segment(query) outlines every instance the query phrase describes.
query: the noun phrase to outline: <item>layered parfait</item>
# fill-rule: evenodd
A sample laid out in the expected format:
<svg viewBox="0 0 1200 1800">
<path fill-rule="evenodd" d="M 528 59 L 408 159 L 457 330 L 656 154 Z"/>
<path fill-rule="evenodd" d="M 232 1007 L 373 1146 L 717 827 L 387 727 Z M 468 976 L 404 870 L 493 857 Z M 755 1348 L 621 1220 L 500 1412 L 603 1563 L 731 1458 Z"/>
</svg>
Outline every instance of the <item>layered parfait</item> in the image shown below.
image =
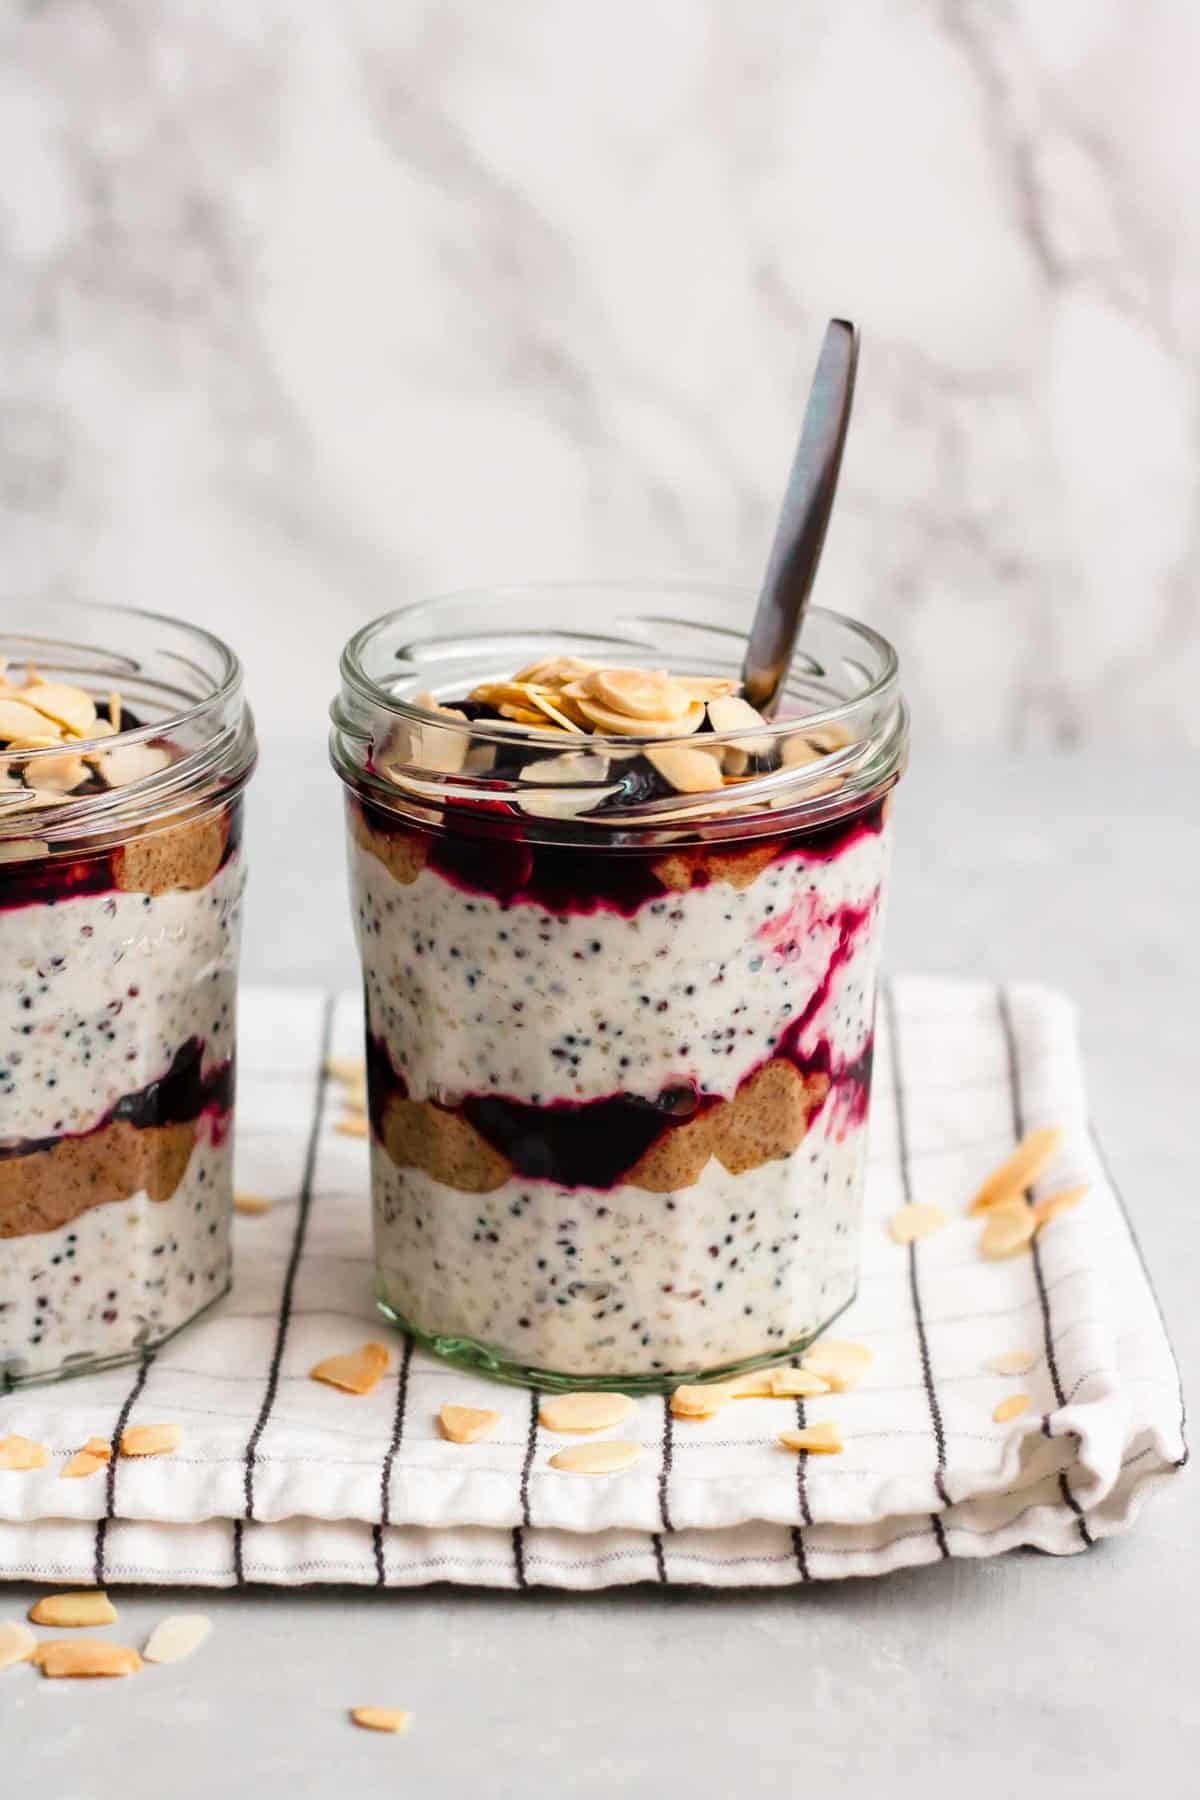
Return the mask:
<svg viewBox="0 0 1200 1800">
<path fill-rule="evenodd" d="M 35 664 L 0 677 L 0 1389 L 119 1361 L 154 1346 L 223 1292 L 228 1286 L 236 968 L 242 881 L 239 794 L 254 754 L 247 718 L 232 728 L 219 754 L 193 748 L 196 717 L 157 726 L 113 688 L 101 694 L 86 679 L 50 679 Z"/>
<path fill-rule="evenodd" d="M 449 681 L 381 711 L 348 797 L 352 891 L 365 988 L 373 1193 L 381 1306 L 444 1353 L 545 1385 L 615 1379 L 645 1386 L 793 1354 L 835 1316 L 855 1293 L 889 803 L 902 745 L 859 780 L 865 746 L 827 708 L 780 723 L 755 714 L 730 675 L 697 674 L 555 652 L 452 691 Z"/>
</svg>

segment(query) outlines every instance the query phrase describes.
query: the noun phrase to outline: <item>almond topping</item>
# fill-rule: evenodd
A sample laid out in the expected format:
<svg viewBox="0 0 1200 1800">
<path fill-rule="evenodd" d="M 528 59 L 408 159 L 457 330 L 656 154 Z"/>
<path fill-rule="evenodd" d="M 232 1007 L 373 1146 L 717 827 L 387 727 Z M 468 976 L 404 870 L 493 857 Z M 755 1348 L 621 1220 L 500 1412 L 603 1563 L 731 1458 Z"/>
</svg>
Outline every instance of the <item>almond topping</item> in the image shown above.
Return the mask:
<svg viewBox="0 0 1200 1800">
<path fill-rule="evenodd" d="M 596 665 L 583 659 L 566 656 L 551 656 L 534 662 L 519 670 L 513 678 L 515 682 L 554 687 L 560 687 L 582 679 L 593 672 Z"/>
<path fill-rule="evenodd" d="M 1089 1190 L 1087 1184 L 1080 1184 L 1056 1192 L 1039 1200 L 1033 1205 L 1032 1210 L 1039 1227 L 1048 1223 L 1062 1212 L 1072 1209 L 1080 1203 Z"/>
<path fill-rule="evenodd" d="M 7 743 L 15 739 L 41 738 L 46 734 L 45 716 L 20 699 L 6 697 L 0 697 L 0 739 Z"/>
<path fill-rule="evenodd" d="M 267 1213 L 271 1208 L 272 1202 L 269 1197 L 246 1192 L 235 1192 L 233 1202 L 234 1208 L 238 1213 L 248 1215 L 259 1215 Z"/>
<path fill-rule="evenodd" d="M 830 1391 L 830 1383 L 814 1372 L 801 1368 L 782 1367 L 771 1371 L 771 1390 L 774 1397 L 814 1397 Z"/>
<path fill-rule="evenodd" d="M 1012 1154 L 990 1175 L 980 1188 L 968 1209 L 971 1214 L 982 1213 L 1019 1198 L 1043 1169 L 1058 1148 L 1062 1135 L 1061 1129 L 1053 1127 L 1041 1127 L 1027 1133 Z"/>
<path fill-rule="evenodd" d="M 88 1439 L 82 1448 L 84 1453 L 98 1458 L 103 1461 L 111 1460 L 112 1448 L 109 1439 L 94 1436 Z"/>
<path fill-rule="evenodd" d="M 144 1660 L 160 1664 L 176 1663 L 191 1654 L 204 1642 L 211 1632 L 211 1621 L 207 1615 L 193 1613 L 168 1616 L 156 1625 L 142 1652 Z"/>
<path fill-rule="evenodd" d="M 1035 1367 L 1039 1359 L 1039 1352 L 1029 1349 L 1016 1349 L 1002 1353 L 991 1359 L 987 1366 L 991 1372 L 1004 1376 L 1017 1376 L 1027 1374 Z"/>
<path fill-rule="evenodd" d="M 361 1139 L 366 1139 L 369 1135 L 369 1122 L 365 1116 L 352 1112 L 336 1120 L 334 1129 L 340 1135 Z"/>
<path fill-rule="evenodd" d="M 443 1406 L 438 1416 L 440 1433 L 446 1440 L 459 1444 L 471 1444 L 491 1437 L 500 1421 L 500 1414 L 494 1410 L 447 1404 Z"/>
<path fill-rule="evenodd" d="M 0 1669 L 30 1660 L 37 1642 L 35 1636 L 22 1621 L 0 1620 Z"/>
<path fill-rule="evenodd" d="M 358 1727 L 378 1732 L 391 1733 L 402 1733 L 409 1724 L 412 1715 L 406 1711 L 368 1706 L 352 1708 L 349 1716 Z"/>
<path fill-rule="evenodd" d="M 173 759 L 171 753 L 167 748 L 150 744 L 135 743 L 118 746 L 96 754 L 90 759 L 101 777 L 110 788 L 124 787 L 158 773 L 170 765 Z"/>
<path fill-rule="evenodd" d="M 547 1430 L 563 1433 L 588 1433 L 607 1429 L 626 1420 L 634 1412 L 634 1402 L 626 1395 L 607 1392 L 580 1392 L 555 1396 L 542 1401 L 539 1411 L 540 1422 Z"/>
<path fill-rule="evenodd" d="M 101 1626 L 117 1623 L 117 1614 L 106 1593 L 100 1589 L 47 1595 L 38 1600 L 29 1610 L 28 1617 L 31 1623 L 58 1628 L 77 1628 Z"/>
<path fill-rule="evenodd" d="M 39 1642 L 31 1659 L 48 1678 L 114 1677 L 125 1676 L 142 1668 L 142 1659 L 135 1649 L 103 1640 L 81 1639 L 69 1640 L 52 1639 Z"/>
<path fill-rule="evenodd" d="M 1032 1403 L 1029 1394 L 1020 1393 L 1011 1396 L 999 1403 L 994 1409 L 992 1415 L 993 1420 L 998 1423 L 1006 1423 L 1020 1416 L 1029 1409 Z"/>
<path fill-rule="evenodd" d="M 635 720 L 658 722 L 673 722 L 682 719 L 692 703 L 687 691 L 665 671 L 645 671 L 634 669 L 610 668 L 594 670 L 578 684 L 584 691 L 580 697 L 598 703 L 601 707 Z"/>
<path fill-rule="evenodd" d="M 120 733 L 123 715 L 121 695 L 115 691 L 109 694 L 108 707 L 108 721 L 113 734 Z"/>
<path fill-rule="evenodd" d="M 100 1456 L 86 1450 L 79 1450 L 71 1456 L 60 1472 L 60 1479 L 74 1479 L 88 1476 L 106 1467 L 109 1460 L 108 1456 Z"/>
<path fill-rule="evenodd" d="M 127 1427 L 120 1438 L 120 1453 L 126 1457 L 139 1457 L 156 1456 L 175 1452 L 182 1440 L 182 1426 L 172 1423 L 160 1423 Z"/>
<path fill-rule="evenodd" d="M 555 785 L 561 784 L 603 782 L 608 773 L 609 762 L 607 758 L 582 752 L 566 752 L 559 755 L 538 759 L 523 766 L 517 778 L 524 783 Z"/>
<path fill-rule="evenodd" d="M 684 1384 L 674 1389 L 671 1397 L 670 1408 L 673 1416 L 683 1418 L 706 1418 L 714 1416 L 730 1400 L 739 1396 L 744 1391 L 740 1380 L 705 1384 Z"/>
<path fill-rule="evenodd" d="M 366 1395 L 372 1391 L 387 1369 L 390 1360 L 387 1348 L 376 1342 L 369 1342 L 353 1352 L 336 1354 L 321 1361 L 310 1372 L 311 1378 L 357 1395 Z"/>
<path fill-rule="evenodd" d="M 698 731 L 706 716 L 704 702 L 698 701 L 690 702 L 681 716 L 667 719 L 649 719 L 620 713 L 586 697 L 577 700 L 580 713 L 601 734 L 643 737 L 647 738 L 685 736 Z"/>
<path fill-rule="evenodd" d="M 595 1475 L 620 1471 L 631 1467 L 641 1458 L 642 1450 L 638 1444 L 620 1440 L 600 1440 L 571 1446 L 555 1453 L 549 1460 L 552 1467 L 565 1472 Z"/>
<path fill-rule="evenodd" d="M 1022 1200 L 1015 1200 L 989 1209 L 979 1244 L 980 1254 L 989 1260 L 1004 1260 L 1019 1254 L 1028 1247 L 1033 1238 L 1037 1223 L 1033 1209 Z"/>
<path fill-rule="evenodd" d="M 86 736 L 97 715 L 95 704 L 85 691 L 65 684 L 38 682 L 22 691 L 22 698 L 39 713 L 80 737 Z"/>
<path fill-rule="evenodd" d="M 838 1426 L 831 1422 L 821 1422 L 802 1429 L 790 1429 L 778 1433 L 778 1440 L 782 1446 L 792 1451 L 825 1454 L 836 1454 L 843 1451 L 844 1443 Z"/>
<path fill-rule="evenodd" d="M 804 1369 L 823 1378 L 834 1392 L 843 1392 L 855 1387 L 862 1381 L 873 1360 L 873 1353 L 867 1346 L 854 1342 L 822 1339 L 801 1357 L 801 1364 Z"/>
<path fill-rule="evenodd" d="M 892 1237 L 898 1244 L 906 1245 L 942 1229 L 946 1223 L 946 1216 L 938 1206 L 927 1203 L 911 1203 L 900 1208 L 889 1220 L 889 1230 Z"/>
<path fill-rule="evenodd" d="M 721 786 L 721 767 L 716 755 L 690 746 L 666 745 L 647 749 L 646 758 L 672 787 L 681 792 L 704 792 Z"/>
<path fill-rule="evenodd" d="M 329 1056 L 325 1062 L 325 1072 L 331 1078 L 345 1084 L 356 1085 L 365 1082 L 365 1059 L 360 1057 L 338 1056 Z"/>
<path fill-rule="evenodd" d="M 758 711 L 744 699 L 734 694 L 726 697 L 711 699 L 708 704 L 708 715 L 713 731 L 720 733 L 741 731 L 756 726 L 763 726 L 766 722 Z M 741 739 L 737 748 L 751 755 L 763 754 L 771 748 L 771 735 Z"/>
<path fill-rule="evenodd" d="M 17 1434 L 12 1434 L 0 1440 L 0 1470 L 27 1472 L 45 1467 L 49 1459 L 49 1451 L 46 1446 Z"/>
</svg>

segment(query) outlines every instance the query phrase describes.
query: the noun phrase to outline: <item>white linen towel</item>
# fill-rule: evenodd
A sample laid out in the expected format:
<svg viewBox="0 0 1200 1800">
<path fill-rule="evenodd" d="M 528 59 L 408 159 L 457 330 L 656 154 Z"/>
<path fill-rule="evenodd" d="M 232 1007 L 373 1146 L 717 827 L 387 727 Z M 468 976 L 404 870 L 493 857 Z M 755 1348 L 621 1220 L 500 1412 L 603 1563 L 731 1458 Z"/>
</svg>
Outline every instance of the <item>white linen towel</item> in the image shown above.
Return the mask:
<svg viewBox="0 0 1200 1800">
<path fill-rule="evenodd" d="M 644 1399 L 620 1434 L 646 1446 L 636 1468 L 604 1478 L 573 1477 L 547 1466 L 556 1446 L 537 1425 L 537 1396 L 447 1367 L 392 1333 L 373 1310 L 366 1143 L 337 1133 L 337 1091 L 323 1073 L 325 1055 L 361 1050 L 359 999 L 254 989 L 243 996 L 239 1081 L 238 1186 L 273 1199 L 269 1213 L 236 1219 L 236 1286 L 216 1309 L 140 1365 L 0 1398 L 0 1427 L 51 1445 L 51 1463 L 37 1473 L 0 1472 L 0 1575 L 20 1579 L 197 1584 L 356 1582 L 400 1587 L 439 1580 L 512 1587 L 594 1588 L 616 1583 L 787 1584 L 1029 1547 L 1072 1554 L 1127 1526 L 1152 1488 L 1186 1461 L 1183 1402 L 1175 1359 L 1127 1217 L 1088 1125 L 1072 1006 L 1052 990 L 916 979 L 897 980 L 880 999 L 861 1291 L 833 1334 L 869 1344 L 875 1360 L 860 1389 L 805 1402 L 738 1401 L 709 1421 L 673 1420 L 663 1398 Z M 1041 1191 L 1086 1180 L 1090 1196 L 1042 1230 L 1031 1255 L 984 1262 L 965 1203 L 1026 1127 L 1062 1124 L 1067 1141 Z M 113 1460 L 105 1474 L 63 1482 L 60 1467 L 85 1440 L 140 1421 L 181 1423 L 183 1445 L 167 1459 Z M 369 1397 L 352 1397 L 308 1378 L 314 1362 L 373 1337 L 392 1344 L 392 1369 Z M 467 1448 L 441 1441 L 435 1419 L 445 1401 L 497 1408 L 503 1419 L 495 1439 Z M 776 1443 L 781 1427 L 835 1417 L 847 1439 L 841 1456 L 795 1455 Z M 908 1198 L 941 1205 L 951 1224 L 908 1248 L 891 1241 L 886 1220 Z M 1032 1372 L 1015 1379 L 990 1372 L 995 1354 L 1026 1347 L 1037 1354 Z M 996 1403 L 1021 1389 L 1034 1399 L 1026 1416 L 995 1424 Z"/>
</svg>

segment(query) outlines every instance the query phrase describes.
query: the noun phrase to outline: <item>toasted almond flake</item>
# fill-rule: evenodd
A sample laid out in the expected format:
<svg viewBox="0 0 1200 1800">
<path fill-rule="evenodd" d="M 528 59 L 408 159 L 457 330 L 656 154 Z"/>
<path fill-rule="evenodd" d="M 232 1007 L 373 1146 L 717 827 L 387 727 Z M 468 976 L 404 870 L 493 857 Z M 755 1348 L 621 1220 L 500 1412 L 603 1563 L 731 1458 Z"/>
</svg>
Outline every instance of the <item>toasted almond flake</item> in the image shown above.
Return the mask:
<svg viewBox="0 0 1200 1800">
<path fill-rule="evenodd" d="M 113 726 L 104 718 L 99 718 L 89 727 L 88 734 L 89 740 L 111 737 L 115 734 Z M 102 750 L 92 749 L 81 750 L 82 760 L 93 768 L 97 767 L 98 759 L 108 753 Z"/>
<path fill-rule="evenodd" d="M 553 819 L 567 819 L 580 816 L 597 808 L 602 801 L 620 792 L 619 783 L 602 787 L 590 787 L 585 791 L 557 788 L 548 789 L 534 788 L 520 791 L 512 796 L 521 811 L 533 817 Z"/>
<path fill-rule="evenodd" d="M 857 1386 L 863 1379 L 873 1360 L 873 1352 L 866 1346 L 856 1342 L 837 1340 L 821 1340 L 801 1357 L 802 1368 L 819 1376 L 827 1382 L 832 1391 L 843 1392 Z"/>
<path fill-rule="evenodd" d="M 1057 1191 L 1037 1201 L 1032 1208 L 1038 1227 L 1048 1223 L 1060 1214 L 1077 1206 L 1089 1191 L 1088 1184 L 1080 1184 Z"/>
<path fill-rule="evenodd" d="M 647 719 L 618 712 L 591 699 L 581 698 L 577 702 L 580 713 L 600 734 L 648 738 L 686 736 L 698 731 L 706 716 L 705 704 L 700 701 L 690 702 L 682 716 L 665 719 Z"/>
<path fill-rule="evenodd" d="M 97 753 L 89 759 L 101 777 L 110 788 L 124 787 L 158 773 L 170 765 L 173 759 L 170 751 L 166 747 L 143 743 L 123 744 Z"/>
<path fill-rule="evenodd" d="M 626 1420 L 634 1411 L 634 1401 L 624 1394 L 609 1392 L 579 1392 L 550 1397 L 542 1401 L 539 1411 L 540 1422 L 547 1430 L 563 1433 L 590 1433 L 610 1428 Z"/>
<path fill-rule="evenodd" d="M 320 1361 L 310 1372 L 311 1378 L 357 1395 L 370 1394 L 387 1369 L 390 1359 L 387 1347 L 372 1341 L 351 1352 L 336 1354 Z"/>
<path fill-rule="evenodd" d="M 891 1236 L 898 1244 L 906 1245 L 942 1229 L 947 1221 L 942 1209 L 930 1203 L 910 1203 L 900 1208 L 890 1219 L 888 1227 Z"/>
<path fill-rule="evenodd" d="M 360 1057 L 340 1056 L 331 1056 L 325 1059 L 325 1072 L 332 1079 L 348 1085 L 357 1085 L 366 1081 L 365 1059 Z"/>
<path fill-rule="evenodd" d="M 726 1389 L 729 1400 L 769 1398 L 774 1397 L 772 1381 L 772 1371 L 764 1369 L 749 1372 L 718 1385 Z"/>
<path fill-rule="evenodd" d="M 60 746 L 63 741 L 61 732 L 47 721 L 48 729 L 40 735 L 12 739 L 7 747 L 10 753 L 16 753 Z"/>
<path fill-rule="evenodd" d="M 991 1372 L 1004 1376 L 1018 1376 L 1026 1374 L 1035 1367 L 1039 1359 L 1038 1351 L 1022 1348 L 1001 1353 L 990 1360 L 987 1366 Z"/>
<path fill-rule="evenodd" d="M 120 1438 L 120 1453 L 126 1457 L 138 1457 L 155 1456 L 172 1453 L 178 1448 L 182 1440 L 182 1426 L 172 1423 L 158 1423 L 127 1427 Z"/>
<path fill-rule="evenodd" d="M 38 682 L 23 690 L 22 699 L 37 712 L 78 736 L 84 737 L 97 716 L 95 704 L 91 697 L 82 689 L 65 684 Z"/>
<path fill-rule="evenodd" d="M 31 1623 L 63 1629 L 103 1626 L 117 1623 L 117 1613 L 104 1590 L 71 1591 L 42 1596 L 30 1609 L 27 1615 Z"/>
<path fill-rule="evenodd" d="M 44 1445 L 15 1433 L 0 1440 L 0 1470 L 27 1472 L 45 1467 L 49 1459 L 49 1449 Z"/>
<path fill-rule="evenodd" d="M 1033 1209 L 1020 1199 L 989 1208 L 979 1243 L 980 1254 L 988 1260 L 1004 1260 L 1019 1254 L 1027 1248 L 1033 1239 L 1037 1223 Z"/>
<path fill-rule="evenodd" d="M 778 1433 L 778 1441 L 783 1447 L 796 1452 L 807 1452 L 821 1454 L 836 1454 L 843 1451 L 844 1443 L 838 1426 L 832 1422 L 824 1421 L 801 1429 L 790 1429 Z"/>
<path fill-rule="evenodd" d="M 552 688 L 567 685 L 592 673 L 597 666 L 589 661 L 569 656 L 552 656 L 540 659 L 517 671 L 513 678 L 514 682 L 533 684 Z"/>
<path fill-rule="evenodd" d="M 369 1137 L 369 1121 L 365 1116 L 351 1111 L 338 1119 L 335 1123 L 334 1129 L 340 1135 L 361 1139 Z"/>
<path fill-rule="evenodd" d="M 0 697 L 0 740 L 7 742 L 16 739 L 43 736 L 46 729 L 45 716 L 23 700 L 6 696 Z"/>
<path fill-rule="evenodd" d="M 728 678 L 708 677 L 688 675 L 684 674 L 673 677 L 691 698 L 708 702 L 721 699 L 734 693 L 736 683 Z"/>
<path fill-rule="evenodd" d="M 438 1417 L 439 1428 L 442 1436 L 448 1441 L 460 1444 L 472 1444 L 492 1436 L 500 1420 L 500 1414 L 496 1410 L 447 1404 L 442 1407 Z"/>
<path fill-rule="evenodd" d="M 829 1382 L 819 1375 L 803 1368 L 782 1367 L 771 1370 L 771 1390 L 774 1397 L 814 1397 L 831 1391 Z"/>
<path fill-rule="evenodd" d="M 31 1658 L 47 1678 L 117 1677 L 130 1674 L 142 1668 L 142 1659 L 135 1649 L 103 1640 L 89 1639 L 47 1639 L 38 1643 Z"/>
<path fill-rule="evenodd" d="M 247 1192 L 235 1192 L 233 1203 L 236 1212 L 247 1215 L 260 1215 L 271 1211 L 272 1202 L 269 1197 Z"/>
<path fill-rule="evenodd" d="M 1027 1133 L 1014 1151 L 982 1184 L 969 1207 L 970 1214 L 978 1214 L 1020 1198 L 1050 1160 L 1061 1142 L 1062 1132 L 1058 1127 L 1039 1127 Z"/>
<path fill-rule="evenodd" d="M 692 703 L 686 690 L 665 671 L 648 671 L 624 668 L 600 668 L 583 678 L 584 697 L 615 713 L 640 721 L 679 721 Z"/>
<path fill-rule="evenodd" d="M 708 703 L 708 715 L 713 731 L 720 733 L 742 731 L 767 724 L 762 715 L 744 699 L 735 695 L 711 699 Z M 770 749 L 772 737 L 768 734 L 739 740 L 739 748 L 752 755 L 762 754 Z"/>
<path fill-rule="evenodd" d="M 86 779 L 88 771 L 82 759 L 76 754 L 37 758 L 27 764 L 24 772 L 26 784 L 34 791 L 61 795 L 68 794 Z"/>
<path fill-rule="evenodd" d="M 107 1456 L 102 1457 L 85 1450 L 79 1450 L 71 1456 L 60 1472 L 60 1479 L 71 1479 L 82 1478 L 95 1473 L 106 1467 L 109 1460 Z"/>
<path fill-rule="evenodd" d="M 595 1475 L 621 1471 L 632 1466 L 641 1458 L 642 1450 L 638 1444 L 629 1441 L 605 1439 L 571 1446 L 555 1453 L 549 1460 L 552 1467 L 564 1472 Z"/>
<path fill-rule="evenodd" d="M 0 863 L 15 862 L 39 858 L 48 853 L 49 845 L 45 840 L 22 839 L 0 844 Z M 16 811 L 24 810 L 17 806 Z"/>
<path fill-rule="evenodd" d="M 358 1727 L 378 1732 L 391 1733 L 400 1733 L 406 1729 L 412 1717 L 411 1713 L 401 1710 L 367 1706 L 352 1708 L 349 1716 Z"/>
<path fill-rule="evenodd" d="M 166 1664 L 178 1662 L 190 1655 L 206 1640 L 212 1630 L 211 1619 L 204 1614 L 188 1613 L 167 1616 L 156 1625 L 142 1652 L 143 1659 L 153 1663 Z"/>
<path fill-rule="evenodd" d="M 1020 1416 L 1029 1409 L 1032 1403 L 1030 1395 L 1023 1393 L 1010 1396 L 1001 1402 L 994 1408 L 992 1415 L 993 1420 L 998 1423 L 1006 1423 Z"/>
<path fill-rule="evenodd" d="M 531 761 L 522 767 L 517 778 L 520 782 L 551 786 L 563 784 L 603 782 L 608 773 L 610 759 L 585 752 L 573 751 Z"/>
<path fill-rule="evenodd" d="M 0 1669 L 30 1660 L 37 1642 L 35 1636 L 22 1621 L 0 1620 Z"/>
<path fill-rule="evenodd" d="M 801 734 L 791 734 L 782 742 L 780 751 L 782 765 L 786 767 L 796 767 L 823 760 L 823 753 L 819 750 Z"/>
<path fill-rule="evenodd" d="M 341 1098 L 342 1105 L 347 1113 L 366 1113 L 368 1106 L 368 1091 L 365 1084 L 353 1086 L 348 1085 L 343 1088 Z"/>
<path fill-rule="evenodd" d="M 669 785 L 679 792 L 704 792 L 721 786 L 721 766 L 717 755 L 692 746 L 664 745 L 647 749 L 646 758 Z"/>
<path fill-rule="evenodd" d="M 112 1448 L 110 1439 L 94 1436 L 89 1438 L 82 1448 L 84 1453 L 106 1461 L 111 1460 Z"/>
<path fill-rule="evenodd" d="M 831 723 L 806 733 L 808 742 L 822 754 L 829 754 L 839 749 L 847 747 L 852 742 L 849 730 L 838 724 Z"/>
<path fill-rule="evenodd" d="M 584 735 L 581 727 L 563 712 L 543 693 L 531 691 L 530 698 L 535 709 L 566 731 L 575 735 Z"/>
<path fill-rule="evenodd" d="M 670 1410 L 673 1416 L 680 1418 L 704 1419 L 715 1416 L 734 1395 L 733 1383 L 713 1383 L 708 1385 L 684 1384 L 676 1388 L 671 1395 Z"/>
</svg>

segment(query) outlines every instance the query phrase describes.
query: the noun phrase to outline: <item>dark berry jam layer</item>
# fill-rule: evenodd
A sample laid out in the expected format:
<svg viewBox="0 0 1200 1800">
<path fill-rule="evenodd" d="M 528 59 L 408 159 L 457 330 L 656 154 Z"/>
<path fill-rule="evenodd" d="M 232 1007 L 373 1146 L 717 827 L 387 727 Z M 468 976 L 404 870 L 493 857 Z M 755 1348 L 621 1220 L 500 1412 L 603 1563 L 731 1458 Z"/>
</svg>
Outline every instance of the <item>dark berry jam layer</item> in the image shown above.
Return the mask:
<svg viewBox="0 0 1200 1800">
<path fill-rule="evenodd" d="M 218 873 L 239 849 L 242 833 L 242 804 L 234 799 L 217 815 L 207 815 L 179 826 L 167 827 L 158 837 L 172 839 L 173 850 L 159 871 L 133 873 L 133 852 L 138 845 L 153 848 L 156 834 L 149 831 L 122 844 L 85 855 L 46 855 L 18 861 L 0 862 L 0 910 L 11 910 L 32 905 L 50 905 L 73 898 L 127 891 L 158 893 L 176 886 L 197 887 Z M 36 813 L 28 818 L 28 835 L 37 838 Z M 220 842 L 211 843 L 215 827 L 220 833 Z"/>
<path fill-rule="evenodd" d="M 119 1099 L 87 1132 L 13 1141 L 0 1145 L 0 1160 L 27 1156 L 50 1150 L 69 1136 L 89 1137 L 120 1121 L 136 1130 L 193 1123 L 206 1113 L 221 1116 L 229 1114 L 234 1100 L 235 1072 L 232 1058 L 204 1073 L 202 1067 L 204 1044 L 199 1038 L 191 1038 L 178 1050 L 166 1072 L 142 1088 Z"/>
</svg>

